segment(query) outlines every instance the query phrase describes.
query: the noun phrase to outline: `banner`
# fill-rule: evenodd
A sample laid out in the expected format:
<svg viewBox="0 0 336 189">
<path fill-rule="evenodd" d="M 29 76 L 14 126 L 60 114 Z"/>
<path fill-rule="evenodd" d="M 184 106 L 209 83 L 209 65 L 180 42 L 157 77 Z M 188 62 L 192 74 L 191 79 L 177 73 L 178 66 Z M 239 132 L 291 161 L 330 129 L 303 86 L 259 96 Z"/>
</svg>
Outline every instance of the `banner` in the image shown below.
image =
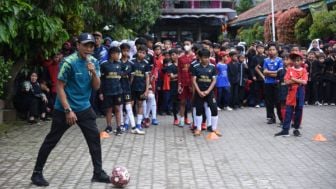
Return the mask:
<svg viewBox="0 0 336 189">
<path fill-rule="evenodd" d="M 314 17 L 315 19 L 317 13 L 325 11 L 326 12 L 328 12 L 328 10 L 326 2 L 323 0 L 324 1 L 317 2 L 309 5 L 309 7 L 311 14 L 313 18 L 314 21 Z"/>
</svg>

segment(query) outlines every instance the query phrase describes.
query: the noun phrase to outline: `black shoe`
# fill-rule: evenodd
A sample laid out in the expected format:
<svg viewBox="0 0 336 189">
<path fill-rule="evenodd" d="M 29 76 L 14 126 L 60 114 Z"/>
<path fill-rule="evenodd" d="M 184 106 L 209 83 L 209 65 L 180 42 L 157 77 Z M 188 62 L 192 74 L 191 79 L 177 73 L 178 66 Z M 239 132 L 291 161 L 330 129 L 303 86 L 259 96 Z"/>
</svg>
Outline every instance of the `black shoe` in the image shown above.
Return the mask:
<svg viewBox="0 0 336 189">
<path fill-rule="evenodd" d="M 300 137 L 301 135 L 300 131 L 297 129 L 296 128 L 293 132 L 293 135 L 297 137 Z"/>
<path fill-rule="evenodd" d="M 111 126 L 107 126 L 104 131 L 108 133 L 111 133 L 113 131 Z"/>
<path fill-rule="evenodd" d="M 270 118 L 269 120 L 268 118 L 267 124 L 272 124 L 276 123 L 276 120 L 272 118 Z"/>
<path fill-rule="evenodd" d="M 38 122 L 34 119 L 32 120 L 28 120 L 28 122 L 30 125 L 35 124 Z"/>
<path fill-rule="evenodd" d="M 44 121 L 49 121 L 51 120 L 47 117 L 41 117 L 41 120 Z"/>
<path fill-rule="evenodd" d="M 283 130 L 280 132 L 275 134 L 274 136 L 277 137 L 277 136 L 281 136 L 285 137 L 290 136 L 288 131 Z"/>
<path fill-rule="evenodd" d="M 207 129 L 208 132 L 213 132 L 212 126 L 208 126 Z"/>
<path fill-rule="evenodd" d="M 43 175 L 41 171 L 34 171 L 31 177 L 31 180 L 34 185 L 39 186 L 49 186 L 49 184 L 45 179 L 43 176 Z"/>
<path fill-rule="evenodd" d="M 91 181 L 92 182 L 97 182 L 108 183 L 112 182 L 110 181 L 110 177 L 104 172 L 106 171 L 101 171 L 99 174 L 95 173 L 92 178 Z"/>
<path fill-rule="evenodd" d="M 120 127 L 117 127 L 115 134 L 116 136 L 120 136 L 122 133 L 122 131 Z"/>
<path fill-rule="evenodd" d="M 172 113 L 168 111 L 167 113 L 166 111 L 166 115 L 171 116 L 172 114 Z"/>
</svg>

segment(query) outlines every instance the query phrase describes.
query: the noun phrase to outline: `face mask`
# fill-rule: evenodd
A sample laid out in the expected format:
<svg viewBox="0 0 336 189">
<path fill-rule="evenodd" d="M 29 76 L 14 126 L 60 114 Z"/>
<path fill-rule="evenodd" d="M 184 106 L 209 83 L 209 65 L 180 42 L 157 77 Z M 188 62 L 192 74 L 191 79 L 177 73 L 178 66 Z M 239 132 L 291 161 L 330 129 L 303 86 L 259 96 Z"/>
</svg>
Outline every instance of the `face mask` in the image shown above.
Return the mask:
<svg viewBox="0 0 336 189">
<path fill-rule="evenodd" d="M 191 50 L 191 46 L 189 45 L 185 45 L 184 48 L 185 51 L 190 51 Z"/>
</svg>

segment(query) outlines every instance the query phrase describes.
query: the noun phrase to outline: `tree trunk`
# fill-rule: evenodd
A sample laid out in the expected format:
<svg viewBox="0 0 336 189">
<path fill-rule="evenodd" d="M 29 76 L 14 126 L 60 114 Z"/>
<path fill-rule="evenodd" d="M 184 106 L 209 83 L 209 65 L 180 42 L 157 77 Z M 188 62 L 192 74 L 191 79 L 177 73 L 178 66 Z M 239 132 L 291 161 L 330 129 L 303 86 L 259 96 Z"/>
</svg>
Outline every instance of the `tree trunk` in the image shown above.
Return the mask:
<svg viewBox="0 0 336 189">
<path fill-rule="evenodd" d="M 14 96 L 16 91 L 14 86 L 15 84 L 15 80 L 18 74 L 22 68 L 26 63 L 27 62 L 22 59 L 21 59 L 17 61 L 13 64 L 13 66 L 11 70 L 11 77 L 7 83 L 5 87 L 6 90 L 7 88 L 7 94 L 5 100 L 5 108 L 8 109 L 14 108 L 13 101 Z"/>
</svg>

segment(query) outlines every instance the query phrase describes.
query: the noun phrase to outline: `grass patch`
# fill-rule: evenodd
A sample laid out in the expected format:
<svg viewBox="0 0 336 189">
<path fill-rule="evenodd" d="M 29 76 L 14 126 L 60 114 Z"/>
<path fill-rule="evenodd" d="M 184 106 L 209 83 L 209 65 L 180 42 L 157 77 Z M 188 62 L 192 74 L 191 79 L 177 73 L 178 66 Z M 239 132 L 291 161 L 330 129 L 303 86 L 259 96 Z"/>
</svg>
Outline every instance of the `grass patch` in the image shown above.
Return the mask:
<svg viewBox="0 0 336 189">
<path fill-rule="evenodd" d="M 24 121 L 10 121 L 12 122 L 7 122 L 0 124 L 0 136 L 1 136 L 11 131 L 23 126 L 26 122 Z"/>
</svg>

